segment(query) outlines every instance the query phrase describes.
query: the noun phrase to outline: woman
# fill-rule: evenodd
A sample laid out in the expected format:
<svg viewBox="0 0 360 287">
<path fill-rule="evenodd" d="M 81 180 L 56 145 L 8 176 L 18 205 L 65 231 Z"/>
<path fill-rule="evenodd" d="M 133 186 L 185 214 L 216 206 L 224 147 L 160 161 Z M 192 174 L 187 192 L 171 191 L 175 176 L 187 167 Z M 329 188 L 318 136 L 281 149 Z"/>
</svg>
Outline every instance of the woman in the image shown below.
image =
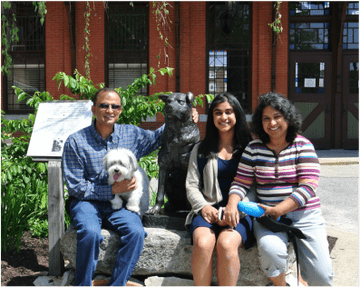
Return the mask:
<svg viewBox="0 0 360 287">
<path fill-rule="evenodd" d="M 227 220 L 218 220 L 219 207 L 225 207 L 224 215 L 226 219 L 229 187 L 236 174 L 238 162 L 245 147 L 252 138 L 247 125 L 244 112 L 236 98 L 227 92 L 216 96 L 210 106 L 206 128 L 206 134 L 205 139 L 194 147 L 190 157 L 186 183 L 187 196 L 192 208 L 186 220 L 186 225 L 190 231 L 193 241 L 192 268 L 195 285 L 210 286 L 212 277 L 212 257 L 215 246 L 217 254 L 217 271 L 218 285 L 223 286 L 236 285 L 240 268 L 240 262 L 238 254 L 239 247 L 249 248 L 255 240 L 252 233 L 252 219 L 248 216 L 241 219 L 238 213 L 236 217 L 236 221 L 230 224 Z"/>
<path fill-rule="evenodd" d="M 236 177 L 230 188 L 229 202 L 233 202 L 231 218 L 236 219 L 235 202 L 244 198 L 251 184 L 255 180 L 257 184 L 257 196 L 266 213 L 274 219 L 284 215 L 292 221 L 292 226 L 300 229 L 308 239 L 296 239 L 299 250 L 299 260 L 302 278 L 310 285 L 324 286 L 332 284 L 333 275 L 329 253 L 325 224 L 320 208 L 320 201 L 316 194 L 320 170 L 319 162 L 313 146 L 310 141 L 299 134 L 302 122 L 300 114 L 289 100 L 276 93 L 261 95 L 259 104 L 252 118 L 254 133 L 259 137 L 247 145 L 239 164 Z M 273 233 L 254 220 L 254 233 L 257 241 L 261 267 L 275 286 L 285 286 L 285 273 L 287 253 L 287 234 L 282 232 Z"/>
</svg>

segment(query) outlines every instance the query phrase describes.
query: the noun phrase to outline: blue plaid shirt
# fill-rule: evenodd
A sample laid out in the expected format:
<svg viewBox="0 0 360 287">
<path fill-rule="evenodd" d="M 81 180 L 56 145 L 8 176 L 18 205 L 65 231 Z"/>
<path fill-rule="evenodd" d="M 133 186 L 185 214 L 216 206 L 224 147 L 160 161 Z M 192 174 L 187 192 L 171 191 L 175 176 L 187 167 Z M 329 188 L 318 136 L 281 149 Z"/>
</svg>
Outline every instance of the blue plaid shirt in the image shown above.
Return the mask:
<svg viewBox="0 0 360 287">
<path fill-rule="evenodd" d="M 114 198 L 112 191 L 112 187 L 108 185 L 107 181 L 108 177 L 103 165 L 103 158 L 108 150 L 120 147 L 130 149 L 138 159 L 154 151 L 160 147 L 164 129 L 164 125 L 155 131 L 145 130 L 133 125 L 117 124 L 114 125 L 114 132 L 105 140 L 99 135 L 95 129 L 95 120 L 92 125 L 70 135 L 66 141 L 64 147 L 62 160 L 64 177 L 70 195 L 82 200 L 93 200 L 106 201 Z"/>
</svg>

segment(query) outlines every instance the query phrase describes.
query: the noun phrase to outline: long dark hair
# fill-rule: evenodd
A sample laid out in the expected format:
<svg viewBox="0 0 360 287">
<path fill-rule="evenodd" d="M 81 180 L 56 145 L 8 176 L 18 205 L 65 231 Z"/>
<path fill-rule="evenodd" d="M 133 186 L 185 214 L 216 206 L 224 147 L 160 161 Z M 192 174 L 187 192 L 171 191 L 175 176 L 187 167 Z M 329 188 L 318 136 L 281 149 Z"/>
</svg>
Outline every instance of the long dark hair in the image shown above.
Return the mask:
<svg viewBox="0 0 360 287">
<path fill-rule="evenodd" d="M 204 140 L 200 143 L 199 150 L 199 155 L 206 157 L 210 155 L 214 156 L 214 155 L 218 153 L 219 136 L 219 132 L 214 123 L 214 119 L 213 112 L 217 105 L 224 102 L 228 102 L 232 107 L 235 113 L 236 123 L 234 129 L 234 137 L 233 158 L 240 159 L 242 153 L 246 146 L 252 139 L 250 131 L 248 126 L 246 120 L 245 114 L 239 102 L 232 94 L 228 93 L 223 93 L 216 96 L 212 102 L 209 109 L 206 127 L 206 134 Z"/>
<path fill-rule="evenodd" d="M 270 142 L 270 139 L 267 133 L 264 131 L 262 123 L 262 117 L 263 111 L 267 106 L 271 106 L 276 110 L 280 111 L 283 115 L 288 124 L 288 129 L 286 137 L 286 141 L 290 143 L 293 142 L 297 135 L 301 132 L 302 118 L 300 113 L 294 105 L 286 98 L 279 94 L 275 93 L 268 93 L 260 96 L 258 105 L 252 117 L 252 121 L 253 131 L 260 139 L 265 144 Z"/>
</svg>

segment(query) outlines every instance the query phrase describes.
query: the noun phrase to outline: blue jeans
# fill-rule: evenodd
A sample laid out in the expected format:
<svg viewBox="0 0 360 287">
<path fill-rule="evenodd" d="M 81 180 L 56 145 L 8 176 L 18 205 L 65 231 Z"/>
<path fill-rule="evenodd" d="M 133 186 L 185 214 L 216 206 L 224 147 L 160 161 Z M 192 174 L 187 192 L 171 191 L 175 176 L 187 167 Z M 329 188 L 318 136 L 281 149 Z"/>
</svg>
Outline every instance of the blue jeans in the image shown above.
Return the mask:
<svg viewBox="0 0 360 287">
<path fill-rule="evenodd" d="M 118 233 L 121 238 L 117 255 L 109 285 L 120 286 L 125 286 L 134 269 L 143 249 L 144 240 L 147 235 L 144 229 L 139 215 L 124 208 L 117 210 L 113 210 L 109 201 L 84 201 L 74 200 L 70 206 L 70 215 L 72 219 L 72 223 L 77 230 L 77 250 L 75 280 L 75 285 L 80 286 L 92 286 L 92 281 L 96 268 L 100 251 L 100 245 L 104 238 L 101 234 L 101 229 L 102 225 L 106 228 Z"/>
</svg>

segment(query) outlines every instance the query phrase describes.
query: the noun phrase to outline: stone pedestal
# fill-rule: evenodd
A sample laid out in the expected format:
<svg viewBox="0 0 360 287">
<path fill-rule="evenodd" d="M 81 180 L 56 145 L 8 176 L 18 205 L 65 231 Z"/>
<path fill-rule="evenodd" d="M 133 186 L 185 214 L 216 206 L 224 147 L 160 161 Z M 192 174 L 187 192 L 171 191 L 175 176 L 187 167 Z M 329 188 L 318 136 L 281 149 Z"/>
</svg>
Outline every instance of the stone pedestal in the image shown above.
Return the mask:
<svg viewBox="0 0 360 287">
<path fill-rule="evenodd" d="M 148 234 L 144 242 L 144 248 L 132 276 L 143 276 L 147 277 L 156 276 L 173 276 L 192 279 L 191 263 L 192 249 L 191 240 L 188 231 L 151 227 L 145 227 L 145 230 Z M 257 246 L 256 245 L 245 251 L 242 247 L 239 251 L 241 266 L 239 279 L 237 285 L 244 286 L 264 286 L 270 282 L 260 269 L 260 264 L 257 253 Z M 96 271 L 99 274 L 110 275 L 115 261 L 120 239 L 119 235 L 103 228 L 102 233 L 104 240 L 101 245 L 98 263 Z M 76 258 L 76 231 L 71 225 L 61 241 L 61 248 L 64 258 L 68 260 L 75 266 Z M 292 245 L 290 243 L 288 249 L 289 254 L 288 259 L 288 269 L 292 266 L 295 261 L 295 256 Z M 214 273 L 212 283 L 217 285 L 216 270 L 216 251 L 214 254 Z M 160 219 L 167 225 L 171 219 Z M 175 222 L 170 224 L 175 226 Z"/>
<path fill-rule="evenodd" d="M 185 220 L 188 213 L 189 212 L 183 211 L 185 212 L 178 212 L 170 214 L 165 215 L 165 214 L 156 215 L 152 215 L 144 214 L 142 219 L 143 225 L 146 229 L 146 227 L 151 228 L 162 228 L 170 230 L 186 231 L 185 224 Z"/>
</svg>

